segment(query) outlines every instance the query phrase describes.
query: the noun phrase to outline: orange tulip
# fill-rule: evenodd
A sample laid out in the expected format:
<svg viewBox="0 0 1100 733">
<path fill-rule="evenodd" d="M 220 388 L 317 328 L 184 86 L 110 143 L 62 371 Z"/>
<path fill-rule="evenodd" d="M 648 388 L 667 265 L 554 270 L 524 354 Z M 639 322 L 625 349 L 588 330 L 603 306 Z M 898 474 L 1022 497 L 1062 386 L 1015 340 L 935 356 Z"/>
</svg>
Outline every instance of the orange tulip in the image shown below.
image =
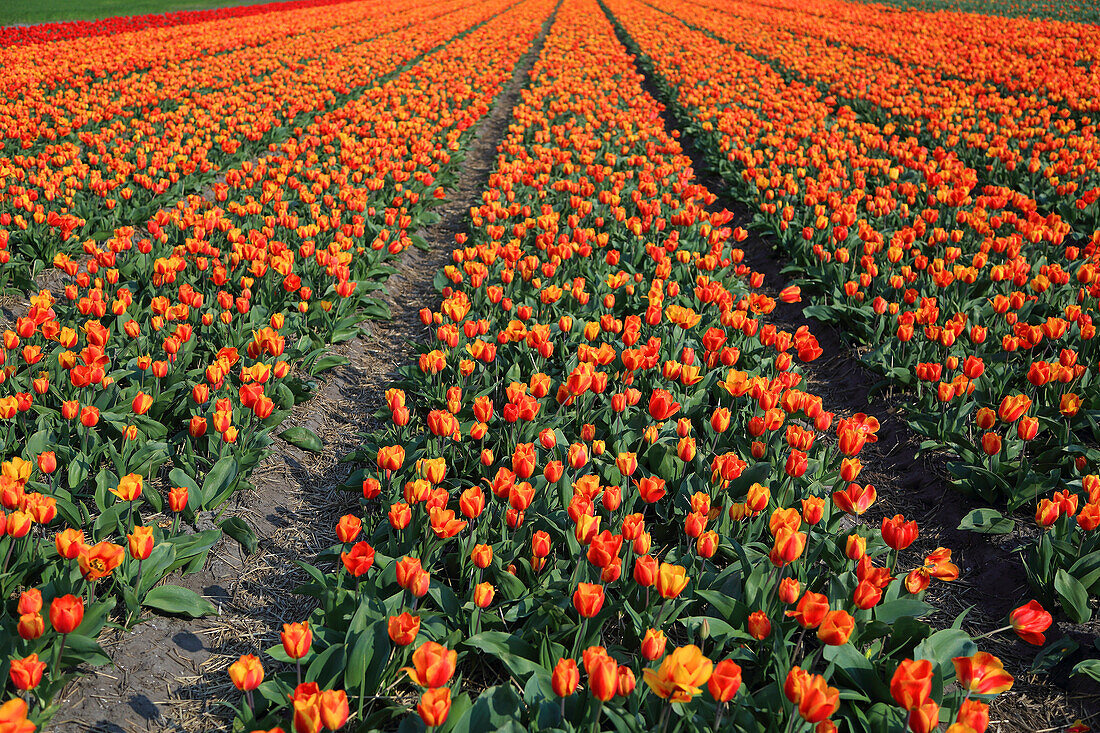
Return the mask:
<svg viewBox="0 0 1100 733">
<path fill-rule="evenodd" d="M 457 652 L 434 642 L 428 641 L 420 645 L 415 651 L 412 656 L 413 667 L 406 667 L 401 670 L 408 673 L 410 679 L 419 686 L 429 688 L 440 688 L 447 684 L 453 675 L 457 659 Z"/>
<path fill-rule="evenodd" d="M 575 660 L 571 659 L 559 659 L 553 671 L 551 680 L 553 692 L 560 697 L 567 697 L 575 691 L 579 683 L 579 671 Z"/>
<path fill-rule="evenodd" d="M 46 664 L 38 659 L 38 654 L 32 654 L 22 659 L 12 659 L 10 663 L 9 675 L 13 686 L 17 689 L 25 691 L 35 689 L 41 681 Z"/>
<path fill-rule="evenodd" d="M 688 702 L 701 692 L 701 686 L 710 679 L 713 669 L 713 664 L 694 644 L 676 649 L 664 659 L 659 667 L 655 670 L 648 668 L 642 671 L 645 682 L 656 695 L 671 702 Z"/>
<path fill-rule="evenodd" d="M 604 586 L 597 584 L 579 583 L 573 595 L 573 605 L 582 618 L 590 618 L 596 616 L 602 608 L 604 601 Z"/>
<path fill-rule="evenodd" d="M 1052 624 L 1052 617 L 1036 600 L 1031 600 L 1026 604 L 1013 610 L 1009 615 L 1011 625 L 1020 638 L 1031 644 L 1040 646 L 1046 642 L 1044 633 Z"/>
<path fill-rule="evenodd" d="M 916 661 L 908 659 L 902 661 L 892 677 L 890 685 L 891 693 L 897 703 L 907 711 L 912 711 L 918 709 L 928 701 L 931 694 L 932 684 L 932 663 L 928 660 Z"/>
<path fill-rule="evenodd" d="M 687 585 L 690 579 L 687 575 L 684 567 L 667 563 L 661 563 L 660 567 L 655 580 L 658 592 L 662 597 L 667 599 L 677 597 Z"/>
<path fill-rule="evenodd" d="M 794 611 L 787 611 L 786 615 L 793 618 L 804 628 L 815 628 L 819 626 L 829 611 L 828 599 L 825 595 L 807 591 L 800 600 Z"/>
<path fill-rule="evenodd" d="M 84 611 L 83 598 L 71 595 L 66 595 L 54 599 L 51 603 L 49 614 L 51 624 L 56 631 L 61 634 L 67 634 L 73 632 L 80 624 L 83 619 Z"/>
<path fill-rule="evenodd" d="M 287 656 L 296 660 L 303 658 L 309 653 L 312 641 L 312 633 L 307 622 L 284 624 L 281 634 L 282 645 Z"/>
<path fill-rule="evenodd" d="M 245 692 L 255 690 L 264 679 L 264 670 L 258 658 L 252 655 L 243 655 L 227 669 L 232 682 L 237 689 Z"/>
<path fill-rule="evenodd" d="M 986 652 L 979 652 L 969 657 L 957 657 L 953 659 L 957 677 L 958 684 L 965 689 L 978 694 L 998 694 L 1011 688 L 1015 679 L 1004 670 L 1002 662 L 996 657 Z"/>
<path fill-rule="evenodd" d="M 451 705 L 451 689 L 446 687 L 427 689 L 421 697 L 416 710 L 426 726 L 430 728 L 441 725 L 446 721 Z"/>
<path fill-rule="evenodd" d="M 742 678 L 742 671 L 740 666 L 731 660 L 727 659 L 719 662 L 714 668 L 707 685 L 708 690 L 713 698 L 720 703 L 728 702 L 736 693 L 741 686 Z"/>
</svg>

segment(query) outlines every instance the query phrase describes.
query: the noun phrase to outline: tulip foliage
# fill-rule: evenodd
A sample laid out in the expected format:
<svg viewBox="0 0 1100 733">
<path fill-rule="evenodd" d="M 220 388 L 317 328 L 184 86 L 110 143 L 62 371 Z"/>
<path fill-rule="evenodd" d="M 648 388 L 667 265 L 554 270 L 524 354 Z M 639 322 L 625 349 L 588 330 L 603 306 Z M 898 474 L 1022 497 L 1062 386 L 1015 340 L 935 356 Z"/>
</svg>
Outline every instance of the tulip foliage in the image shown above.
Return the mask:
<svg viewBox="0 0 1100 733">
<path fill-rule="evenodd" d="M 988 17 L 926 43 L 945 16 L 913 12 L 914 29 L 899 28 L 881 6 L 773 0 L 766 10 L 741 0 L 396 0 L 386 3 L 306 1 L 1 32 L 0 53 L 8 93 L 0 105 L 0 285 L 22 289 L 28 302 L 5 328 L 0 356 L 0 679 L 0 731 L 30 732 L 56 712 L 55 698 L 79 666 L 110 663 L 99 633 L 137 623 L 146 609 L 197 617 L 217 609 L 167 576 L 198 569 L 224 533 L 250 547 L 257 539 L 245 522 L 219 513 L 272 444 L 279 423 L 316 388 L 312 377 L 342 362 L 326 350 L 357 335 L 359 321 L 391 315 L 378 291 L 453 184 L 471 135 L 542 30 L 546 34 L 485 184 L 420 316 L 426 338 L 386 391 L 378 425 L 354 454 L 360 510 L 332 520 L 333 546 L 303 569 L 316 610 L 284 624 L 278 643 L 230 664 L 236 730 L 735 730 L 985 731 L 993 700 L 1014 678 L 955 622 L 936 629 L 927 589 L 959 577 L 949 547 L 916 554 L 919 525 L 903 515 L 864 521 L 878 494 L 861 463 L 880 426 L 873 414 L 834 414 L 804 375 L 823 350 L 808 327 L 783 331 L 768 319 L 777 304 L 737 244 L 748 235 L 699 180 L 617 32 L 638 50 L 723 178 L 797 263 L 801 279 L 778 293 L 863 340 L 867 364 L 914 395 L 911 420 L 969 491 L 1005 509 L 1034 508 L 1042 533 L 1024 553 L 1039 601 L 1017 606 L 1002 630 L 1041 646 L 1056 603 L 1082 621 L 1100 584 L 1100 491 L 1093 311 L 1100 284 L 1094 28 Z M 967 519 L 979 531 L 1000 531 L 1009 520 L 989 508 Z M 315 451 L 320 439 L 299 427 L 285 440 Z"/>
<path fill-rule="evenodd" d="M 352 338 L 363 317 L 386 317 L 389 309 L 373 295 L 394 269 L 386 263 L 417 241 L 412 232 L 439 218 L 432 210 L 450 179 L 474 123 L 485 114 L 545 16 L 546 7 L 495 3 L 435 5 L 431 24 L 400 26 L 370 51 L 343 45 L 344 81 L 313 79 L 324 87 L 347 85 L 340 103 L 308 120 L 261 156 L 227 169 L 209 197 L 188 196 L 155 212 L 140 228 L 121 225 L 104 238 L 85 240 L 80 257 L 60 253 L 53 261 L 64 284 L 32 295 L 29 310 L 5 331 L 0 412 L 6 445 L 0 473 L 0 594 L 11 601 L 0 619 L 3 674 L 31 702 L 13 713 L 41 723 L 55 712 L 51 701 L 77 665 L 111 661 L 95 640 L 105 625 L 126 626 L 138 620 L 143 608 L 197 617 L 217 610 L 190 589 L 159 582 L 170 573 L 198 569 L 223 532 L 249 546 L 257 539 L 242 520 L 210 515 L 247 481 L 282 418 L 313 389 L 309 376 L 340 362 L 324 353 L 328 344 Z M 362 35 L 374 10 L 359 7 L 348 21 Z M 509 24 L 528 29 L 507 44 L 499 42 Z M 420 10 L 391 11 L 415 19 Z"/>
<path fill-rule="evenodd" d="M 942 721 L 984 731 L 990 699 L 1012 686 L 1012 676 L 958 626 L 937 630 L 921 619 L 932 611 L 925 590 L 959 576 L 947 547 L 918 558 L 906 551 L 920 534 L 918 524 L 898 514 L 873 527 L 858 520 L 876 500 L 877 488 L 861 479 L 861 451 L 877 438 L 878 420 L 863 413 L 838 418 L 805 383 L 799 367 L 822 352 L 810 331 L 784 332 L 766 321 L 775 306 L 736 244 L 746 235 L 693 176 L 691 166 L 596 0 L 567 0 L 559 5 L 485 189 L 437 282 L 442 301 L 420 312 L 429 340 L 385 394 L 384 427 L 369 435 L 356 457 L 367 465 L 352 480 L 363 509 L 333 521 L 334 544 L 301 590 L 319 602 L 311 617 L 286 629 L 280 645 L 264 651 L 289 666 L 250 688 L 252 657 L 230 672 L 242 696 L 241 728 L 287 724 L 313 732 L 324 726 L 324 690 L 341 690 L 336 718 L 362 729 L 483 730 L 509 725 L 527 729 L 710 730 L 834 729 L 931 731 Z M 1024 608 L 1009 628 L 1040 636 L 1050 621 Z"/>
<path fill-rule="evenodd" d="M 1093 615 L 1089 599 L 1100 591 L 1100 555 L 1094 533 L 1099 519 L 1097 362 L 1095 346 L 1097 211 L 1096 151 L 1092 117 L 1096 91 L 1064 66 L 1078 37 L 1095 35 L 1095 27 L 987 17 L 943 36 L 935 49 L 927 47 L 928 27 L 946 16 L 914 14 L 915 26 L 902 28 L 885 21 L 872 34 L 854 21 L 877 11 L 841 2 L 813 12 L 791 2 L 767 13 L 746 3 L 679 0 L 653 5 L 625 0 L 607 5 L 653 68 L 733 193 L 755 209 L 754 224 L 771 232 L 796 265 L 815 302 L 806 313 L 841 325 L 852 339 L 867 344 L 860 357 L 888 383 L 910 390 L 909 424 L 926 438 L 921 449 L 943 453 L 957 486 L 992 505 L 969 514 L 962 527 L 984 532 L 1010 532 L 1014 523 L 1000 512 L 1033 509 L 1042 531 L 1023 556 L 1032 587 L 1047 606 L 1060 605 L 1072 621 L 1086 621 Z M 986 38 L 996 36 L 1005 51 L 994 60 L 979 61 Z M 1051 38 L 1051 56 L 1028 50 L 1036 35 Z"/>
</svg>

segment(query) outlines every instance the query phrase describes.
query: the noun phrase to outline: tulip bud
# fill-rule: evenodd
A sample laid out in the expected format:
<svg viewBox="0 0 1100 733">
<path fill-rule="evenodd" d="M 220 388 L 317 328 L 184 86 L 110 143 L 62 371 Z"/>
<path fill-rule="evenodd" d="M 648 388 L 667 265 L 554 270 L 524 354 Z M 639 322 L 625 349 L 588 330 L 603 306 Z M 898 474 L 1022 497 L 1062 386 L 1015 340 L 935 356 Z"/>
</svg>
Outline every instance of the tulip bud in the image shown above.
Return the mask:
<svg viewBox="0 0 1100 733">
<path fill-rule="evenodd" d="M 559 659 L 552 673 L 552 688 L 556 695 L 560 697 L 567 697 L 573 694 L 579 684 L 580 675 L 576 662 L 572 659 Z"/>
<path fill-rule="evenodd" d="M 264 670 L 258 658 L 252 655 L 243 655 L 227 669 L 232 682 L 237 689 L 243 692 L 251 691 L 257 689 L 264 678 Z"/>
<path fill-rule="evenodd" d="M 749 615 L 747 622 L 747 628 L 750 635 L 757 640 L 761 640 L 767 637 L 771 632 L 771 623 L 764 611 L 758 610 Z"/>
<path fill-rule="evenodd" d="M 664 655 L 667 640 L 663 632 L 656 629 L 648 629 L 641 643 L 641 652 L 643 657 L 649 661 L 655 661 Z"/>
</svg>

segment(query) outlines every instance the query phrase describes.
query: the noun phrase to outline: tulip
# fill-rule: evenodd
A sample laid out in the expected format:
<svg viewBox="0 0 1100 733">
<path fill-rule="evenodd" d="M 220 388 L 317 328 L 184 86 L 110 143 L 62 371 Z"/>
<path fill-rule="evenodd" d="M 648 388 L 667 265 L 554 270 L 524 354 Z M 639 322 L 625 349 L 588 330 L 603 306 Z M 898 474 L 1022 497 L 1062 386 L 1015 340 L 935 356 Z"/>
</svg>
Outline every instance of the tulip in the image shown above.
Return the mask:
<svg viewBox="0 0 1100 733">
<path fill-rule="evenodd" d="M 787 611 L 786 615 L 793 618 L 804 628 L 815 628 L 822 622 L 829 610 L 828 600 L 825 595 L 807 591 L 799 602 L 794 611 Z"/>
<path fill-rule="evenodd" d="M 662 598 L 668 599 L 677 597 L 687 585 L 690 579 L 687 575 L 684 567 L 667 563 L 661 563 L 656 579 L 656 587 Z"/>
<path fill-rule="evenodd" d="M 969 699 L 964 701 L 961 705 L 956 719 L 957 723 L 968 726 L 975 731 L 985 731 L 989 724 L 989 706 L 983 702 L 973 699 Z"/>
<path fill-rule="evenodd" d="M 933 673 L 932 664 L 929 660 L 914 661 L 910 659 L 902 661 L 891 679 L 890 688 L 892 696 L 901 707 L 908 711 L 917 710 L 929 700 L 931 694 Z"/>
<path fill-rule="evenodd" d="M 605 655 L 594 655 L 585 659 L 585 666 L 588 677 L 589 688 L 596 699 L 602 702 L 610 701 L 617 693 L 619 676 L 619 666 L 615 660 Z"/>
<path fill-rule="evenodd" d="M 109 575 L 122 563 L 125 553 L 122 547 L 107 541 L 102 541 L 93 546 L 83 546 L 77 558 L 78 567 L 86 580 L 92 581 L 100 579 Z"/>
<path fill-rule="evenodd" d="M 817 675 L 813 675 L 803 689 L 801 697 L 798 703 L 798 711 L 800 716 L 809 723 L 819 723 L 832 715 L 839 706 L 839 693 L 836 688 L 828 687 L 823 677 Z"/>
<path fill-rule="evenodd" d="M 81 549 L 84 545 L 85 536 L 82 530 L 70 528 L 62 531 L 55 536 L 55 546 L 60 556 L 69 560 L 72 560 L 78 557 Z"/>
<path fill-rule="evenodd" d="M 45 474 L 52 474 L 57 469 L 57 459 L 54 451 L 46 451 L 38 455 L 37 460 L 37 464 L 41 472 Z"/>
<path fill-rule="evenodd" d="M 177 514 L 183 512 L 187 505 L 189 496 L 187 487 L 172 487 L 169 492 L 169 506 L 171 510 Z"/>
<path fill-rule="evenodd" d="M 34 723 L 27 720 L 28 706 L 26 702 L 20 698 L 15 697 L 0 705 L 0 729 L 7 733 L 34 733 L 36 727 Z"/>
<path fill-rule="evenodd" d="M 714 668 L 707 685 L 708 690 L 713 698 L 720 703 L 728 702 L 736 693 L 741 686 L 742 678 L 742 671 L 740 666 L 731 660 L 727 659 L 719 662 Z"/>
<path fill-rule="evenodd" d="M 651 556 L 643 554 L 636 559 L 633 573 L 633 577 L 636 583 L 643 587 L 650 587 L 655 584 L 659 569 L 656 559 Z"/>
<path fill-rule="evenodd" d="M 121 479 L 117 487 L 109 490 L 123 501 L 133 501 L 140 497 L 143 487 L 143 477 L 139 474 L 128 474 Z"/>
<path fill-rule="evenodd" d="M 674 401 L 671 394 L 664 390 L 658 389 L 654 389 L 649 402 L 649 414 L 654 420 L 659 422 L 667 420 L 680 410 L 680 404 Z"/>
<path fill-rule="evenodd" d="M 851 482 L 844 491 L 833 492 L 832 498 L 837 507 L 846 513 L 857 516 L 863 514 L 874 502 L 877 496 L 875 487 L 869 484 L 863 487 Z"/>
<path fill-rule="evenodd" d="M 616 694 L 622 697 L 628 697 L 634 690 L 636 686 L 636 678 L 632 670 L 623 664 L 618 667 L 618 676 L 616 690 Z"/>
<path fill-rule="evenodd" d="M 664 659 L 656 671 L 648 668 L 642 671 L 646 683 L 654 693 L 670 702 L 690 702 L 692 698 L 701 692 L 701 686 L 711 678 L 714 664 L 694 644 L 676 649 Z"/>
<path fill-rule="evenodd" d="M 309 654 L 312 641 L 312 633 L 307 622 L 284 624 L 281 639 L 284 651 L 288 657 L 295 660 L 298 681 L 301 685 L 301 659 Z"/>
<path fill-rule="evenodd" d="M 38 589 L 31 588 L 22 592 L 17 607 L 17 614 L 23 614 L 38 613 L 42 610 L 43 604 L 41 593 Z"/>
<path fill-rule="evenodd" d="M 817 636 L 822 643 L 832 646 L 840 646 L 847 642 L 855 628 L 855 621 L 845 610 L 837 610 L 826 613 L 818 629 Z"/>
<path fill-rule="evenodd" d="M 579 684 L 579 670 L 574 659 L 559 659 L 553 670 L 551 681 L 553 690 L 558 696 L 563 698 L 573 694 Z"/>
<path fill-rule="evenodd" d="M 17 689 L 26 691 L 36 688 L 41 681 L 46 664 L 40 661 L 37 654 L 32 654 L 22 659 L 11 659 L 9 674 L 13 686 Z"/>
<path fill-rule="evenodd" d="M 428 729 L 442 725 L 446 721 L 451 705 L 451 689 L 446 687 L 441 687 L 426 690 L 423 694 L 417 707 L 418 714 Z"/>
<path fill-rule="evenodd" d="M 154 546 L 153 527 L 135 526 L 132 533 L 127 535 L 129 550 L 132 557 L 140 562 L 148 558 Z M 140 570 L 138 574 L 140 580 Z"/>
<path fill-rule="evenodd" d="M 258 658 L 252 655 L 243 655 L 229 667 L 228 674 L 235 687 L 242 692 L 249 692 L 258 688 L 264 678 L 264 670 Z"/>
<path fill-rule="evenodd" d="M 573 595 L 573 605 L 582 618 L 590 618 L 596 616 L 602 608 L 605 596 L 603 586 L 598 584 L 579 583 Z"/>
<path fill-rule="evenodd" d="M 341 559 L 344 566 L 348 573 L 357 579 L 368 572 L 373 565 L 375 557 L 375 552 L 374 548 L 364 541 L 356 543 L 349 552 L 341 552 Z"/>
<path fill-rule="evenodd" d="M 344 725 L 350 715 L 347 693 L 343 690 L 326 690 L 320 694 L 319 705 L 321 721 L 325 728 L 334 732 Z"/>
<path fill-rule="evenodd" d="M 360 533 L 362 528 L 362 521 L 359 517 L 349 514 L 341 517 L 336 527 L 336 535 L 338 540 L 342 543 L 347 543 L 354 542 L 357 537 Z"/>
<path fill-rule="evenodd" d="M 31 613 L 21 614 L 17 626 L 17 632 L 20 637 L 25 640 L 34 640 L 40 638 L 44 632 L 44 621 L 40 613 Z"/>
<path fill-rule="evenodd" d="M 1004 670 L 1002 662 L 996 657 L 986 652 L 979 652 L 969 657 L 957 657 L 953 658 L 958 684 L 971 692 L 979 694 L 998 694 L 1011 688 L 1015 679 Z"/>
<path fill-rule="evenodd" d="M 407 646 L 415 640 L 419 632 L 420 624 L 420 618 L 404 611 L 401 615 L 390 615 L 387 622 L 388 635 L 393 643 L 399 646 Z"/>
<path fill-rule="evenodd" d="M 665 483 L 664 479 L 657 477 L 646 477 L 636 481 L 640 497 L 647 503 L 654 503 L 664 497 L 666 492 Z"/>
<path fill-rule="evenodd" d="M 793 578 L 785 578 L 780 581 L 777 594 L 779 598 L 783 603 L 788 604 L 794 603 L 799 598 L 801 591 L 801 586 L 798 580 Z"/>
<path fill-rule="evenodd" d="M 770 635 L 772 628 L 771 623 L 764 611 L 758 610 L 749 615 L 746 624 L 747 629 L 749 633 L 754 639 L 761 640 L 766 638 Z"/>
<path fill-rule="evenodd" d="M 1040 646 L 1046 642 L 1044 633 L 1052 624 L 1052 617 L 1036 600 L 1031 600 L 1026 604 L 1013 610 L 1009 615 L 1011 626 L 1021 639 L 1033 645 Z"/>
<path fill-rule="evenodd" d="M 655 661 L 661 657 L 664 653 L 666 645 L 666 637 L 662 631 L 655 629 L 648 629 L 641 643 L 641 653 L 644 658 L 649 661 Z"/>
<path fill-rule="evenodd" d="M 886 544 L 896 551 L 904 550 L 916 540 L 918 533 L 918 527 L 915 521 L 905 521 L 903 515 L 899 514 L 891 518 L 883 518 L 881 528 L 881 534 Z"/>
<path fill-rule="evenodd" d="M 483 582 L 474 587 L 474 602 L 477 607 L 482 609 L 488 607 L 491 603 L 495 594 L 495 591 L 491 583 Z"/>
<path fill-rule="evenodd" d="M 453 675 L 457 659 L 457 652 L 432 641 L 427 641 L 420 645 L 415 651 L 412 656 L 413 667 L 402 668 L 413 682 L 419 686 L 431 689 L 440 688 L 447 684 Z"/>
<path fill-rule="evenodd" d="M 768 556 L 775 567 L 782 567 L 798 559 L 803 554 L 806 544 L 806 537 L 804 533 L 783 527 L 776 533 L 774 545 Z"/>
</svg>

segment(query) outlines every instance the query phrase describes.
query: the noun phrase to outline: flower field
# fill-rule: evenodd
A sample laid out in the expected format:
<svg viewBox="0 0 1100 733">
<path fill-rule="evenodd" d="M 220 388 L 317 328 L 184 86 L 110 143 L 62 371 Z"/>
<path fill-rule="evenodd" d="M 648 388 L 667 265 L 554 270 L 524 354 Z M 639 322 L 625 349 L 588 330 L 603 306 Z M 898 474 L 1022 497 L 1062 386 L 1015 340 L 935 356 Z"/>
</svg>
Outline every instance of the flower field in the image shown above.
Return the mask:
<svg viewBox="0 0 1100 733">
<path fill-rule="evenodd" d="M 167 616 L 197 639 L 228 614 L 256 635 L 200 654 L 216 668 L 199 717 L 146 720 L 148 729 L 256 731 L 948 731 L 1087 731 L 1100 724 L 1100 352 L 1093 346 L 1100 289 L 1100 33 L 1085 8 L 999 3 L 991 15 L 836 0 L 394 0 L 305 1 L 0 30 L 6 96 L 0 107 L 0 284 L 4 289 L 0 389 L 0 595 L 0 733 L 66 729 L 90 680 L 167 649 L 128 647 L 125 641 Z M 356 448 L 338 457 L 346 469 L 325 479 L 319 521 L 287 513 L 292 528 L 322 537 L 310 552 L 272 554 L 269 537 L 238 508 L 266 492 L 262 466 L 273 456 L 330 455 L 333 441 L 308 426 L 324 382 L 369 348 L 374 323 L 410 323 L 369 404 L 327 417 Z M 295 582 L 262 618 L 212 598 L 192 577 L 235 583 L 216 561 L 231 544 Z M 915 469 L 940 493 L 911 495 L 899 473 Z M 179 701 L 181 679 L 154 681 Z M 997 585 L 975 565 L 995 561 Z"/>
</svg>

